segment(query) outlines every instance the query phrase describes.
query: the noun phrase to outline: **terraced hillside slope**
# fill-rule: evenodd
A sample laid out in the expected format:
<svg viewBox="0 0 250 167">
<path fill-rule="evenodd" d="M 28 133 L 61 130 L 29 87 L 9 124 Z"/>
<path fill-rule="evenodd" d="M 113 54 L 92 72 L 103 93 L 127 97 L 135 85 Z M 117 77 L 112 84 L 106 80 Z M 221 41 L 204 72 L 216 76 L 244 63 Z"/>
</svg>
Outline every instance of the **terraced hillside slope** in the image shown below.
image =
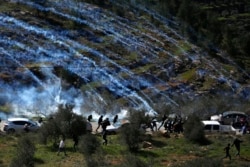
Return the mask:
<svg viewBox="0 0 250 167">
<path fill-rule="evenodd" d="M 249 34 L 250 20 L 250 1 L 246 0 L 240 0 L 242 1 L 234 0 L 175 0 L 164 1 L 156 0 L 147 0 L 145 1 L 137 0 L 136 3 L 141 3 L 146 6 L 150 8 L 154 8 L 155 10 L 168 17 L 176 16 L 178 19 L 182 20 L 182 30 L 192 41 L 201 46 L 209 51 L 213 54 L 215 58 L 220 58 L 216 56 L 217 48 L 222 48 L 225 52 L 226 57 L 231 57 L 236 62 L 243 68 L 249 72 L 250 67 L 249 60 L 250 32 Z"/>
<path fill-rule="evenodd" d="M 52 0 L 42 1 L 20 0 L 18 1 L 0 1 L 0 79 L 0 96 L 1 100 L 0 109 L 5 112 L 11 111 L 17 114 L 40 114 L 47 115 L 55 110 L 60 103 L 75 105 L 74 111 L 82 114 L 94 111 L 99 113 L 112 112 L 117 112 L 122 108 L 131 108 L 142 109 L 151 113 L 159 112 L 168 106 L 181 107 L 185 103 L 203 96 L 209 96 L 213 97 L 222 96 L 244 100 L 249 100 L 249 74 L 229 59 L 222 61 L 213 58 L 201 48 L 192 44 L 179 33 L 178 22 L 163 17 L 154 12 L 142 7 L 134 9 L 130 6 L 123 5 L 121 10 L 116 3 L 114 11 L 112 4 L 103 8 L 87 3 L 70 0 Z M 217 53 L 224 60 L 223 54 Z"/>
</svg>

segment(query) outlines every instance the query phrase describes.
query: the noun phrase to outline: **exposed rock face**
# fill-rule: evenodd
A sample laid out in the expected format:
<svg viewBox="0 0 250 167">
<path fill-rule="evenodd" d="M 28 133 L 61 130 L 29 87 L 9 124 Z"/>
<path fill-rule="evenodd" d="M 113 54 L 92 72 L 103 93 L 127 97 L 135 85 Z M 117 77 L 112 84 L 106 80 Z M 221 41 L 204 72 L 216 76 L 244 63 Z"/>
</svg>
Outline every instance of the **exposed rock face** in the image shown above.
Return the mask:
<svg viewBox="0 0 250 167">
<path fill-rule="evenodd" d="M 27 104 L 24 109 L 34 110 L 29 104 L 40 104 L 39 99 L 48 100 L 40 110 L 48 110 L 44 106 L 55 105 L 62 102 L 71 103 L 86 109 L 101 112 L 109 105 L 143 108 L 149 111 L 153 110 L 153 106 L 169 103 L 176 105 L 174 97 L 186 95 L 187 98 L 193 98 L 200 95 L 213 94 L 224 92 L 229 92 L 249 99 L 249 76 L 229 61 L 219 61 L 212 58 L 200 48 L 190 43 L 180 35 L 178 29 L 168 26 L 161 17 L 146 10 L 138 11 L 133 10 L 122 17 L 115 13 L 90 4 L 68 1 L 66 6 L 63 1 L 47 1 L 43 3 L 29 0 L 19 0 L 18 3 L 3 2 L 2 5 L 6 5 L 6 10 L 2 9 L 0 16 L 1 27 L 0 32 L 1 79 L 0 86 L 1 98 L 5 98 L 6 94 L 15 92 L 22 102 Z M 19 92 L 30 90 L 38 96 L 27 100 Z M 8 95 L 10 101 L 17 106 L 21 105 L 20 101 L 14 100 Z M 148 18 L 156 19 L 159 26 L 154 25 Z M 172 20 L 173 26 L 178 24 Z M 44 99 L 44 93 L 49 97 Z M 80 104 L 76 99 L 82 99 Z M 7 87 L 10 91 L 6 92 Z"/>
</svg>

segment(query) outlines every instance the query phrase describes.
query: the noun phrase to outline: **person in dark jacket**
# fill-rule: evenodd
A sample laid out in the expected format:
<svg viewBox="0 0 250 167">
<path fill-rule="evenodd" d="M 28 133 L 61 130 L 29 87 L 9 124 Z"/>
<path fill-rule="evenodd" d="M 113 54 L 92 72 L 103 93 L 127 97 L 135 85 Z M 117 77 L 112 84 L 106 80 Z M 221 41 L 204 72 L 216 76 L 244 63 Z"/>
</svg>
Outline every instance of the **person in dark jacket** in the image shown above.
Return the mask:
<svg viewBox="0 0 250 167">
<path fill-rule="evenodd" d="M 231 161 L 230 148 L 230 142 L 224 149 L 224 150 L 226 154 L 224 158 L 223 159 L 228 157 Z"/>
<path fill-rule="evenodd" d="M 107 137 L 107 126 L 111 125 L 110 124 L 109 118 L 106 118 L 102 123 L 102 131 L 103 129 L 102 133 L 103 141 L 104 139 L 103 145 L 107 145 L 108 142 Z"/>
<path fill-rule="evenodd" d="M 162 121 L 160 127 L 159 125 L 158 130 L 160 130 L 160 129 L 164 124 L 167 119 L 168 118 L 166 114 L 164 114 L 161 121 Z"/>
<path fill-rule="evenodd" d="M 76 151 L 76 150 L 79 140 L 78 136 L 74 134 L 73 137 L 74 144 L 73 147 L 75 151 Z"/>
<path fill-rule="evenodd" d="M 118 115 L 115 115 L 114 119 L 113 120 L 113 124 L 115 124 L 116 123 L 118 119 Z"/>
<path fill-rule="evenodd" d="M 243 141 L 237 138 L 235 138 L 235 141 L 234 139 L 232 146 L 231 144 L 232 148 L 234 145 L 237 151 L 236 156 L 240 156 L 240 145 Z"/>
<path fill-rule="evenodd" d="M 151 123 L 152 123 L 151 130 L 154 131 L 154 130 L 157 131 L 157 118 L 155 117 L 153 117 Z"/>
<path fill-rule="evenodd" d="M 97 132 L 103 121 L 103 115 L 101 115 L 98 120 L 98 125 L 96 131 Z"/>
<path fill-rule="evenodd" d="M 109 118 L 106 118 L 101 124 L 103 132 L 104 131 L 106 131 L 107 126 L 111 125 L 110 124 Z"/>
<path fill-rule="evenodd" d="M 87 119 L 90 123 L 92 119 L 92 115 L 89 115 Z"/>
</svg>

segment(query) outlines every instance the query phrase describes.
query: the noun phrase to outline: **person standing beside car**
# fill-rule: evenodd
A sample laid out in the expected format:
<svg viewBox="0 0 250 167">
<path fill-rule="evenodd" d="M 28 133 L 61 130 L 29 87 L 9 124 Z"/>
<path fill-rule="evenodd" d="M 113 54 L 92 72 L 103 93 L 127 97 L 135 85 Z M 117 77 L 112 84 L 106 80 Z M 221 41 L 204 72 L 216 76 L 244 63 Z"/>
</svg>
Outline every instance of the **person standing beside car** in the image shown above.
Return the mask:
<svg viewBox="0 0 250 167">
<path fill-rule="evenodd" d="M 26 124 L 24 124 L 24 131 L 28 133 L 29 131 L 29 126 L 26 122 Z"/>
</svg>

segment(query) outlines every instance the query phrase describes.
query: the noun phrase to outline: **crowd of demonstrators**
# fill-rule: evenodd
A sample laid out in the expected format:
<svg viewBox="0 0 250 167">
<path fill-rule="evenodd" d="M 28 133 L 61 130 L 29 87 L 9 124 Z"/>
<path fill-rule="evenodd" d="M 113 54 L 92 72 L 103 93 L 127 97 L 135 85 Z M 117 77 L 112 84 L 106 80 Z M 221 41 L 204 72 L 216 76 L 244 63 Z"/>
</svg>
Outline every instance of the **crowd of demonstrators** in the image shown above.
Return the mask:
<svg viewBox="0 0 250 167">
<path fill-rule="evenodd" d="M 179 133 L 183 132 L 183 124 L 184 124 L 181 116 L 175 116 L 175 118 L 171 118 L 169 117 L 165 114 L 158 120 L 161 120 L 160 123 L 161 123 L 159 127 L 157 127 L 158 118 L 155 116 L 151 117 L 147 114 L 145 117 L 144 126 L 142 126 L 144 130 L 145 129 L 150 128 L 152 132 L 159 130 L 163 126 L 165 130 L 169 132 L 170 133 L 175 132 Z"/>
<path fill-rule="evenodd" d="M 181 116 L 175 116 L 175 118 L 173 119 L 167 118 L 165 121 L 164 126 L 165 130 L 166 130 L 171 133 L 176 132 L 176 133 L 180 133 L 183 132 L 183 121 Z"/>
<path fill-rule="evenodd" d="M 147 128 L 151 128 L 152 131 L 156 131 L 160 129 L 163 125 L 165 129 L 170 132 L 179 132 L 183 130 L 182 127 L 183 121 L 181 117 L 177 115 L 173 118 L 174 117 L 170 118 L 165 114 L 158 120 L 162 120 L 160 121 L 161 125 L 157 128 L 157 117 L 151 117 L 148 115 L 145 117 Z M 107 135 L 108 135 L 107 127 L 111 125 L 109 118 L 105 118 L 101 114 L 98 120 L 98 126 L 96 130 L 97 131 L 101 126 L 102 130 L 102 133 L 101 131 L 103 141 L 102 145 L 107 145 L 108 143 Z M 235 145 L 236 152 L 236 156 L 240 156 L 240 146 L 243 141 L 236 137 L 231 145 L 229 142 L 225 148 L 224 146 L 225 156 L 221 159 L 228 158 L 231 160 L 231 156 L 230 151 Z M 60 139 L 59 147 L 57 153 L 58 156 L 62 151 L 66 157 L 67 156 L 65 148 L 65 139 L 64 137 Z M 74 151 L 77 151 L 77 147 L 79 139 L 78 136 L 74 135 L 72 136 L 74 143 L 73 147 Z M 113 126 L 118 120 L 118 115 L 113 116 Z M 87 122 L 91 122 L 92 116 L 93 115 L 89 115 L 87 118 Z M 176 126 L 181 125 L 180 127 Z"/>
</svg>

